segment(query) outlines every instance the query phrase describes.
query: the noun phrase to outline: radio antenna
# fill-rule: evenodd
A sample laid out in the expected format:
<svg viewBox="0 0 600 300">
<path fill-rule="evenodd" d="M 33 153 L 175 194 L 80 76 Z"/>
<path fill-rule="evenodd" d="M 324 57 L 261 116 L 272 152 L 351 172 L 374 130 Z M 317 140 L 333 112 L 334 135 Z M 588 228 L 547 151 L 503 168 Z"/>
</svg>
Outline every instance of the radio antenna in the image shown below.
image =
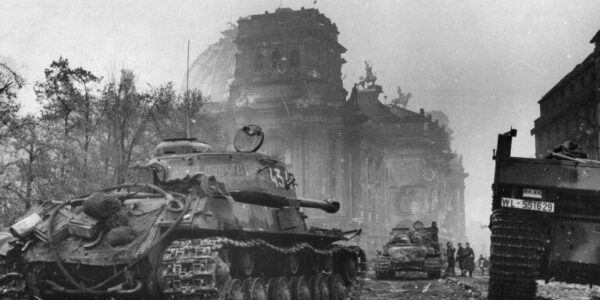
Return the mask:
<svg viewBox="0 0 600 300">
<path fill-rule="evenodd" d="M 186 117 L 186 138 L 190 139 L 189 124 L 189 58 L 190 46 L 190 42 L 188 39 L 187 50 L 187 54 L 186 75 L 186 83 L 185 98 L 184 100 L 186 104 L 185 103 Z"/>
</svg>

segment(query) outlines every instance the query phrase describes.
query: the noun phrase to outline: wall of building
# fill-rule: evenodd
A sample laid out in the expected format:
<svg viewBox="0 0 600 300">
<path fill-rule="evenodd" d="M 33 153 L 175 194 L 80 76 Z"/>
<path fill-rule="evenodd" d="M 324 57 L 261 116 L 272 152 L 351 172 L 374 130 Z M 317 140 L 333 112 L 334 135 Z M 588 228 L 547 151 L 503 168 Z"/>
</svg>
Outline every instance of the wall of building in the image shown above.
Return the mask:
<svg viewBox="0 0 600 300">
<path fill-rule="evenodd" d="M 599 145 L 600 131 L 600 76 L 600 50 L 598 46 L 598 34 L 590 41 L 596 44 L 596 48 L 583 62 L 579 64 L 543 96 L 538 102 L 540 106 L 540 117 L 535 120 L 535 126 L 532 132 L 536 139 L 536 156 L 542 157 L 547 155 L 547 151 L 566 141 L 574 142 L 582 146 L 584 151 L 593 159 L 600 159 L 600 149 Z"/>
</svg>

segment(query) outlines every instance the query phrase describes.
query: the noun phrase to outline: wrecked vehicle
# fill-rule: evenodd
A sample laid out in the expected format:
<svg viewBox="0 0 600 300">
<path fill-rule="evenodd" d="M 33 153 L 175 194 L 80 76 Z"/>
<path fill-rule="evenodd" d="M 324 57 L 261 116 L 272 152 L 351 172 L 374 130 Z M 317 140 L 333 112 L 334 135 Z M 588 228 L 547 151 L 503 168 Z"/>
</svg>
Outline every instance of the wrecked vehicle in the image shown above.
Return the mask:
<svg viewBox="0 0 600 300">
<path fill-rule="evenodd" d="M 399 278 L 415 278 L 425 276 L 429 278 L 441 278 L 443 265 L 437 236 L 438 230 L 434 222 L 434 226 L 425 228 L 421 221 L 415 221 L 412 229 L 406 226 L 399 225 L 393 228 L 389 240 L 383 248 L 383 251 L 378 251 L 378 255 L 375 262 L 376 279 Z"/>
<path fill-rule="evenodd" d="M 566 143 L 564 147 L 558 147 L 543 159 L 511 157 L 512 138 L 518 133 L 513 128 L 510 131 L 499 135 L 495 156 L 495 174 L 493 188 L 493 202 L 490 222 L 491 236 L 491 246 L 489 290 L 489 299 L 535 299 L 537 286 L 536 280 L 541 279 L 584 284 L 600 284 L 600 197 L 599 193 L 600 161 L 588 160 L 574 145 Z"/>
<path fill-rule="evenodd" d="M 149 164 L 138 168 L 131 177 L 131 183 L 109 188 L 83 197 L 62 202 L 48 202 L 34 208 L 18 223 L 11 227 L 12 248 L 2 258 L 1 296 L 6 299 L 201 299 L 343 299 L 358 291 L 357 277 L 365 272 L 366 260 L 361 248 L 339 244 L 360 233 L 358 229 L 346 232 L 336 229 L 308 228 L 302 208 L 314 208 L 335 214 L 339 209 L 339 202 L 328 200 L 303 199 L 296 196 L 294 177 L 279 160 L 256 152 L 265 137 L 258 126 L 246 126 L 237 134 L 234 142 L 237 152 L 216 152 L 208 145 L 193 139 L 166 140 L 158 145 Z"/>
</svg>

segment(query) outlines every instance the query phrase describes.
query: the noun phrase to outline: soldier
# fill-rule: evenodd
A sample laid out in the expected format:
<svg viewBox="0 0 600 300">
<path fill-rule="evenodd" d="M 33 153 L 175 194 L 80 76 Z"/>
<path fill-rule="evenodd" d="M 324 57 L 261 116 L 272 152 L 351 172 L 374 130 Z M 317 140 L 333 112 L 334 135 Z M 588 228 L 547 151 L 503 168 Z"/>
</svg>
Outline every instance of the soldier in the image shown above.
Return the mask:
<svg viewBox="0 0 600 300">
<path fill-rule="evenodd" d="M 448 276 L 452 275 L 454 276 L 456 275 L 455 270 L 455 253 L 456 249 L 453 246 L 451 242 L 447 242 L 447 260 L 448 264 L 447 273 Z"/>
<path fill-rule="evenodd" d="M 437 235 L 439 230 L 437 226 L 437 223 L 434 221 L 433 221 L 430 228 L 431 231 L 434 236 L 434 242 L 437 242 Z"/>
<path fill-rule="evenodd" d="M 456 260 L 458 261 L 459 267 L 461 271 L 461 275 L 459 276 L 465 276 L 464 264 L 465 250 L 460 242 L 459 244 L 458 242 L 458 248 L 456 254 Z"/>
<path fill-rule="evenodd" d="M 466 247 L 464 251 L 464 260 L 463 265 L 464 269 L 468 272 L 470 278 L 471 277 L 475 266 L 474 265 L 474 256 L 475 258 L 474 252 L 472 248 L 470 248 L 470 244 L 467 242 L 465 245 Z"/>
<path fill-rule="evenodd" d="M 431 240 L 430 242 L 433 247 L 434 248 L 436 253 L 440 253 L 440 245 L 437 234 L 438 234 L 439 230 L 437 227 L 437 223 L 434 221 L 435 222 L 431 222 L 431 227 L 429 227 L 429 236 Z"/>
<path fill-rule="evenodd" d="M 489 262 L 485 257 L 484 259 L 483 254 L 480 254 L 480 256 L 478 260 L 478 264 L 481 270 L 483 276 L 485 275 L 485 271 L 489 266 Z"/>
</svg>

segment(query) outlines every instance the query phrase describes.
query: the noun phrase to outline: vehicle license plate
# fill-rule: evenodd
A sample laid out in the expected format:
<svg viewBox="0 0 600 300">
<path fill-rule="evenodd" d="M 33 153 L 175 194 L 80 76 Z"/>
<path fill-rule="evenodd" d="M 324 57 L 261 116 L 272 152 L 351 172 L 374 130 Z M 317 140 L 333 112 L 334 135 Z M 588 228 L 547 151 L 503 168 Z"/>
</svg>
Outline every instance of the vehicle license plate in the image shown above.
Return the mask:
<svg viewBox="0 0 600 300">
<path fill-rule="evenodd" d="M 507 207 L 528 210 L 539 211 L 553 213 L 554 211 L 554 203 L 550 202 L 519 199 L 514 198 L 502 197 L 501 202 L 501 207 Z"/>
</svg>

